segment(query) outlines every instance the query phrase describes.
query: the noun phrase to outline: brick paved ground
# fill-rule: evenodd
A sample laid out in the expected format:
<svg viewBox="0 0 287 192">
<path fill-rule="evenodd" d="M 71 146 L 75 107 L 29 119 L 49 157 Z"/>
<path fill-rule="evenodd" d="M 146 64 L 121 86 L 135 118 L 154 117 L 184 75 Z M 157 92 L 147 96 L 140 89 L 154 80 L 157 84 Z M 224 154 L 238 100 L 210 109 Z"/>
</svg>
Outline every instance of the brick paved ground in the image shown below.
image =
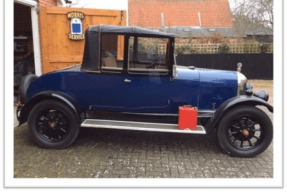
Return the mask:
<svg viewBox="0 0 287 192">
<path fill-rule="evenodd" d="M 180 178 L 184 177 L 191 178 L 228 178 L 232 177 L 241 178 L 248 178 L 252 177 L 261 178 L 273 178 L 273 154 L 272 145 L 262 154 L 254 158 L 237 158 L 231 157 L 223 152 L 218 145 L 215 133 L 207 136 L 200 136 L 144 132 L 95 129 L 83 129 L 79 137 L 73 145 L 67 149 L 61 150 L 50 150 L 38 148 L 30 139 L 28 130 L 26 125 L 15 129 L 14 175 L 16 178 L 21 177 L 44 177 L 87 178 L 92 177 L 105 178 L 109 177 L 118 178 L 134 178 L 165 177 Z"/>
<path fill-rule="evenodd" d="M 265 152 L 254 158 L 239 158 L 231 157 L 223 152 L 220 148 L 217 140 L 215 132 L 204 136 L 195 135 L 173 134 L 116 130 L 94 129 L 82 129 L 78 138 L 74 144 L 67 149 L 61 150 L 51 150 L 38 148 L 30 139 L 27 124 L 15 128 L 14 134 L 15 138 L 14 142 L 14 178 L 41 178 L 45 177 L 52 178 L 158 178 L 156 177 L 165 178 L 273 178 L 273 143 Z M 272 117 L 272 114 L 268 113 Z"/>
</svg>

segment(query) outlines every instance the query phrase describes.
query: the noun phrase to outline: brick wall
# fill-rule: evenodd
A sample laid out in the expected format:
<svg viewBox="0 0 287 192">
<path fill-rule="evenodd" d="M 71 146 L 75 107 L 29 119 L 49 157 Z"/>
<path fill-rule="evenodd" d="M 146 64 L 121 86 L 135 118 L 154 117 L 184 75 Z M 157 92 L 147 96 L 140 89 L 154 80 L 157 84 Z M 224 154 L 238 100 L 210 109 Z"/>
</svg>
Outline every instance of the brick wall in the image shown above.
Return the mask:
<svg viewBox="0 0 287 192">
<path fill-rule="evenodd" d="M 232 18 L 229 5 L 228 0 L 163 0 L 129 0 L 129 25 L 133 25 L 152 28 L 161 28 L 161 13 L 164 13 L 165 25 L 166 27 L 171 26 L 199 26 L 198 11 L 201 15 L 201 23 L 203 27 L 229 27 L 233 26 Z"/>
<path fill-rule="evenodd" d="M 39 7 L 40 6 L 50 7 L 53 6 L 57 6 L 57 0 L 38 0 Z"/>
</svg>

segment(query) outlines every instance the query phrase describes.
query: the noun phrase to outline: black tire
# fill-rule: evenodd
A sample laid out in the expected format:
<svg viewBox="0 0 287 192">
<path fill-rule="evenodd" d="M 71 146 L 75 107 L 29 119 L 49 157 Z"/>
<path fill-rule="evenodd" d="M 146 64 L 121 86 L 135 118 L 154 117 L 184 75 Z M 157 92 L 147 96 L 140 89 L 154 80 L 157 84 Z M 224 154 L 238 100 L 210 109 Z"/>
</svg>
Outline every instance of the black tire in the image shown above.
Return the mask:
<svg viewBox="0 0 287 192">
<path fill-rule="evenodd" d="M 272 140 L 273 136 L 273 126 L 271 121 L 269 117 L 261 110 L 255 107 L 251 106 L 239 106 L 232 109 L 225 115 L 219 125 L 218 130 L 218 136 L 220 147 L 232 156 L 243 157 L 253 157 L 263 152 L 270 144 Z"/>
<path fill-rule="evenodd" d="M 54 100 L 46 100 L 37 104 L 32 110 L 29 115 L 28 120 L 28 125 L 32 138 L 38 146 L 45 148 L 62 149 L 67 147 L 73 143 L 77 137 L 79 133 L 80 126 L 79 125 L 79 119 L 73 110 L 68 106 L 61 102 Z"/>
<path fill-rule="evenodd" d="M 20 102 L 23 104 L 27 102 L 27 98 L 26 93 L 31 82 L 35 80 L 37 77 L 37 76 L 33 74 L 29 74 L 25 76 L 21 79 L 21 81 L 19 86 Z"/>
</svg>

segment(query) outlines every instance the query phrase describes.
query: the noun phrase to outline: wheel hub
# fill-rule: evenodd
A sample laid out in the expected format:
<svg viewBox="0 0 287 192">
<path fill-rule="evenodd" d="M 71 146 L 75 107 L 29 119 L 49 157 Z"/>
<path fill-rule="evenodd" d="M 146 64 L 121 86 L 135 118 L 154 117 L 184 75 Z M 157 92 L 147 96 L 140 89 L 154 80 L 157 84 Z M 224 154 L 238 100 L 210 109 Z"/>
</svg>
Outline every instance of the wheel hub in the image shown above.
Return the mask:
<svg viewBox="0 0 287 192">
<path fill-rule="evenodd" d="M 56 127 L 57 123 L 55 122 L 50 122 L 49 125 L 50 128 L 54 129 Z"/>
<path fill-rule="evenodd" d="M 249 129 L 244 129 L 243 128 L 242 133 L 245 137 L 248 137 L 250 134 L 248 130 Z"/>
</svg>

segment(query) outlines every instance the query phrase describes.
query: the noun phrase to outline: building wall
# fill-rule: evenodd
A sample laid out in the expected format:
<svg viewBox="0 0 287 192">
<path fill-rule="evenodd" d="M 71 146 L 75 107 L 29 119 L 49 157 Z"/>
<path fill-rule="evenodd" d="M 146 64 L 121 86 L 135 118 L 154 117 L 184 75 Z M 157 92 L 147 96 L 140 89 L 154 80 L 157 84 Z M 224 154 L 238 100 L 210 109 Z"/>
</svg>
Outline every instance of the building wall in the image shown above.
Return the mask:
<svg viewBox="0 0 287 192">
<path fill-rule="evenodd" d="M 143 27 L 154 28 L 162 28 L 161 12 L 164 14 L 164 23 L 165 27 L 172 26 L 200 26 L 199 18 L 198 13 L 200 13 L 201 19 L 201 27 L 232 27 L 233 25 L 232 18 L 229 5 L 228 0 L 129 0 L 129 25 L 134 25 Z"/>
</svg>

